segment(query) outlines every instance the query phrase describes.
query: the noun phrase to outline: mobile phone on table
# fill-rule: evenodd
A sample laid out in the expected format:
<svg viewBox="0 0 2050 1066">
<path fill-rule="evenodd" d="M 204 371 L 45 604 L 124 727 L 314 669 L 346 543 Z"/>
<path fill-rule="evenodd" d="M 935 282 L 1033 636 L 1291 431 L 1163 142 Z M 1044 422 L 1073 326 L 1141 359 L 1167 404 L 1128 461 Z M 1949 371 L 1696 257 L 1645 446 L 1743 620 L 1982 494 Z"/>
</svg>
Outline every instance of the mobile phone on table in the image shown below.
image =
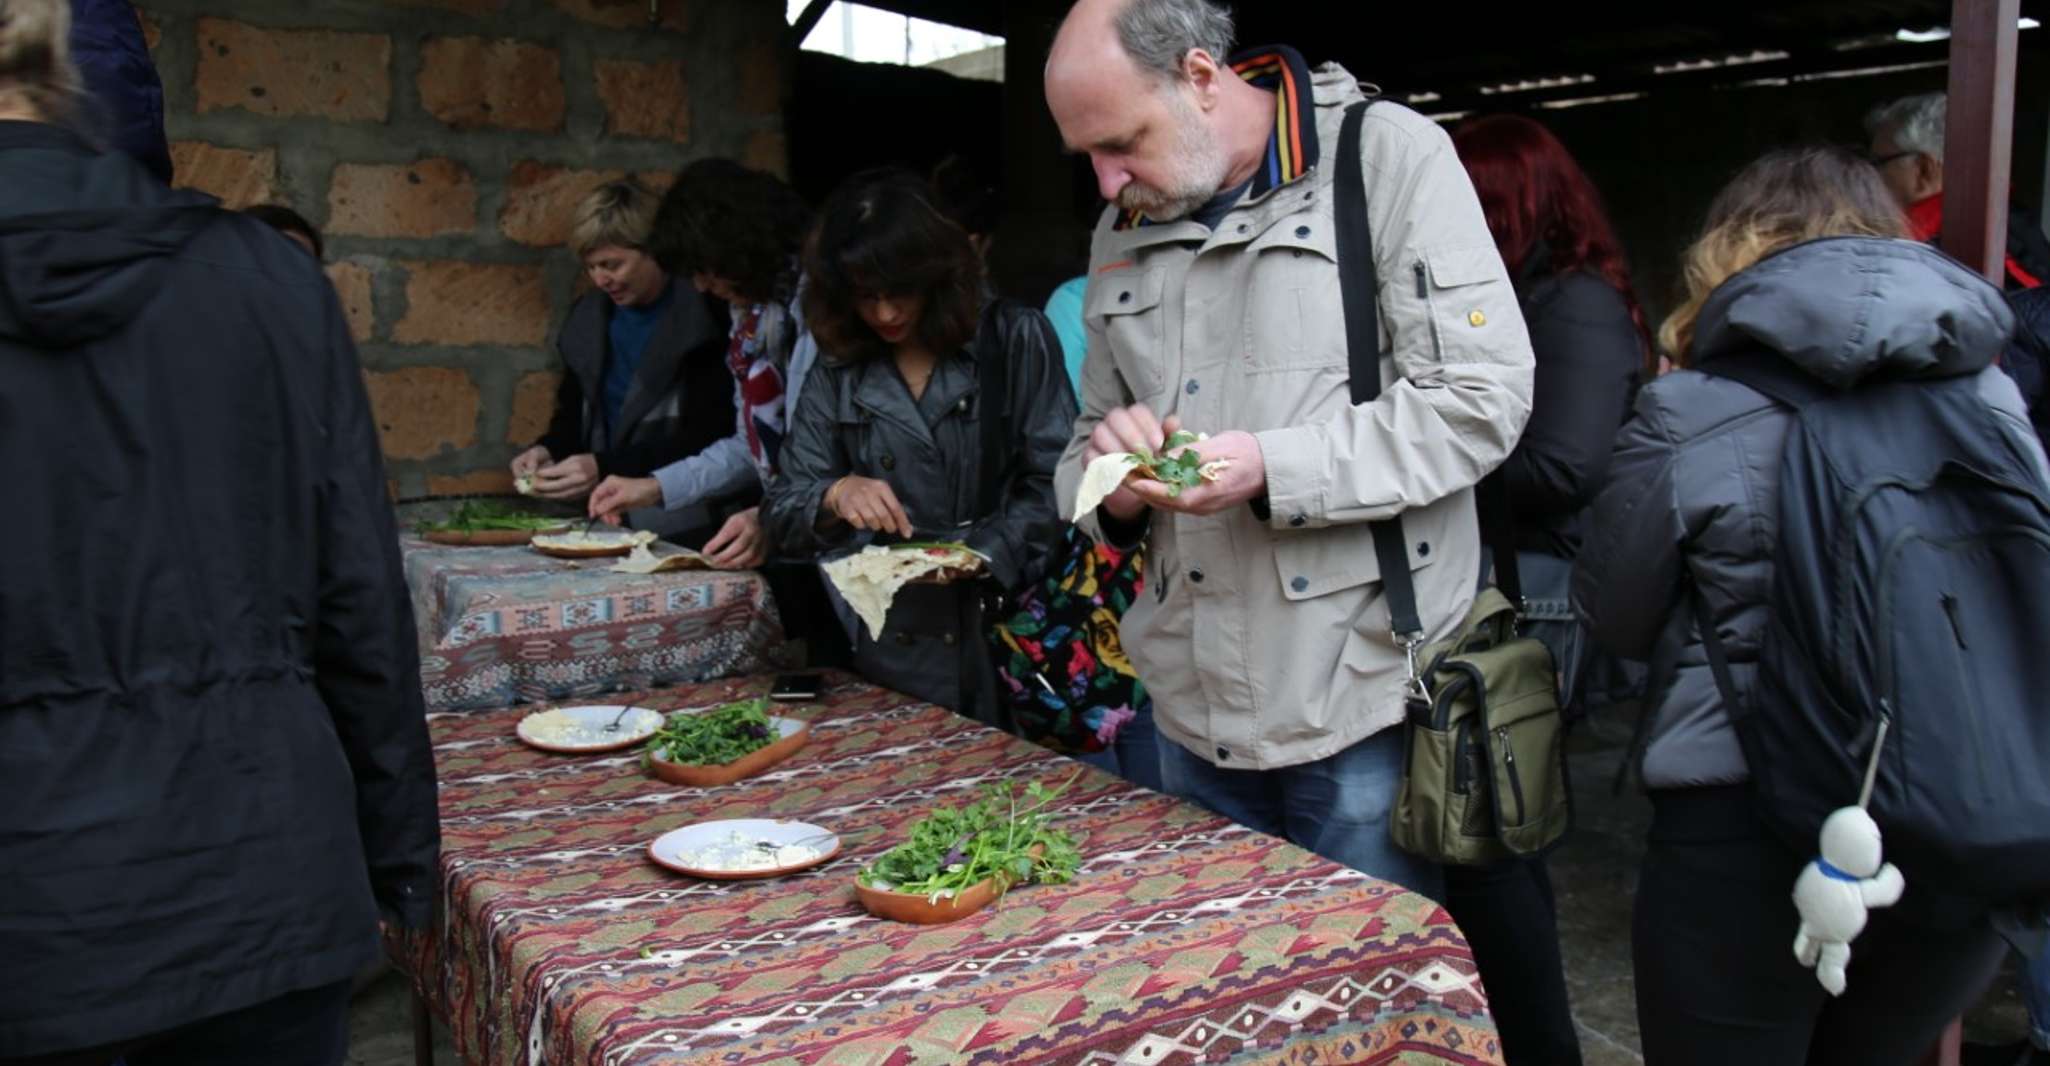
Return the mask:
<svg viewBox="0 0 2050 1066">
<path fill-rule="evenodd" d="M 775 676 L 769 695 L 770 699 L 781 702 L 802 702 L 817 699 L 824 683 L 822 676 L 816 673 L 790 673 Z"/>
</svg>

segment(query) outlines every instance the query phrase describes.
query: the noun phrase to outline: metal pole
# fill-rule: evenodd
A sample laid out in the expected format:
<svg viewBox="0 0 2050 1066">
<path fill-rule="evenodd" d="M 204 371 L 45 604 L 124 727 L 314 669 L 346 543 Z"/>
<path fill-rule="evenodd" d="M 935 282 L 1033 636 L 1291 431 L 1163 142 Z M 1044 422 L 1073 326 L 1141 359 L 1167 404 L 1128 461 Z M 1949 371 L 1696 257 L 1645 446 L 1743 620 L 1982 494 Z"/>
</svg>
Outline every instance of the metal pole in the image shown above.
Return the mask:
<svg viewBox="0 0 2050 1066">
<path fill-rule="evenodd" d="M 1944 167 L 1942 248 L 1998 285 L 2003 282 L 2012 141 L 2019 0 L 1953 0 Z"/>
</svg>

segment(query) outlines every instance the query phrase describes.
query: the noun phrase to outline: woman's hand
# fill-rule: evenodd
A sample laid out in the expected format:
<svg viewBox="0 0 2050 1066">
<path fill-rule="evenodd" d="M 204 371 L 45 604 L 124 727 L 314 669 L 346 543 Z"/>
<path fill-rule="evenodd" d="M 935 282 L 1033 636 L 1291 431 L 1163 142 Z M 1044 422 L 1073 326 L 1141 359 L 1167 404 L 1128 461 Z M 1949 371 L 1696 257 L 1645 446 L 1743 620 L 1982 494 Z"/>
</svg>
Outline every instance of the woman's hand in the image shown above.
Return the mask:
<svg viewBox="0 0 2050 1066">
<path fill-rule="evenodd" d="M 599 469 L 595 457 L 590 454 L 580 454 L 540 468 L 534 473 L 534 494 L 548 499 L 559 500 L 572 500 L 581 498 L 595 486 L 599 479 Z"/>
<path fill-rule="evenodd" d="M 544 445 L 535 445 L 518 454 L 510 463 L 511 472 L 515 479 L 530 478 L 541 468 L 553 462 L 552 455 Z"/>
<path fill-rule="evenodd" d="M 627 511 L 658 506 L 662 503 L 662 489 L 656 478 L 629 478 L 613 475 L 604 479 L 591 494 L 587 512 L 590 517 L 601 519 L 612 525 L 618 525 Z"/>
<path fill-rule="evenodd" d="M 766 559 L 766 542 L 762 534 L 758 508 L 749 508 L 730 517 L 715 536 L 703 547 L 703 553 L 715 568 L 725 570 L 753 569 L 761 566 Z"/>
<path fill-rule="evenodd" d="M 880 480 L 848 475 L 828 487 L 821 505 L 846 523 L 860 530 L 891 533 L 908 538 L 913 536 L 913 527 L 890 485 Z"/>
</svg>

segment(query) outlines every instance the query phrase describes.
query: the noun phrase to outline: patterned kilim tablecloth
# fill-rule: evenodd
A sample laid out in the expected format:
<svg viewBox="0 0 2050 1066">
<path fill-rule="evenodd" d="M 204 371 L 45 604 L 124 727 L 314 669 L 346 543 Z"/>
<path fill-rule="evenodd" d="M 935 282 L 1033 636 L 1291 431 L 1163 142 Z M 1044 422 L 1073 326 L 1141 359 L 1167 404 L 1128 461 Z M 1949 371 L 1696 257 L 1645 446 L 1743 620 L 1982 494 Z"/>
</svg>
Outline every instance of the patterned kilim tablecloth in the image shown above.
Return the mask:
<svg viewBox="0 0 2050 1066">
<path fill-rule="evenodd" d="M 1498 1043 L 1467 945 L 1438 905 L 1197 809 L 1087 769 L 1057 803 L 1058 822 L 1079 837 L 1085 866 L 1071 885 L 1021 887 L 986 911 L 950 925 L 919 927 L 870 918 L 853 897 L 853 875 L 929 807 L 971 800 L 980 782 L 1065 782 L 1080 765 L 938 709 L 834 674 L 823 706 L 794 712 L 815 722 L 811 741 L 793 757 L 759 777 L 714 790 L 673 787 L 642 775 L 637 754 L 560 758 L 525 749 L 512 737 L 520 710 L 430 717 L 441 781 L 443 926 L 399 949 L 469 1064 L 595 1066 L 655 1064 L 1170 1063 L 1499 1063 Z M 704 819 L 754 816 L 801 818 L 840 832 L 845 848 L 832 863 L 778 880 L 707 883 L 667 872 L 646 859 L 646 845 L 663 832 Z M 765 677 L 668 689 L 650 700 L 655 707 L 702 706 L 766 691 Z"/>
<path fill-rule="evenodd" d="M 521 547 L 484 548 L 436 546 L 409 534 L 400 539 L 420 639 L 424 689 L 429 710 L 492 708 L 522 701 L 583 697 L 617 689 L 711 679 L 767 670 L 779 665 L 784 632 L 765 581 L 753 572 L 686 571 L 637 576 L 608 572 L 614 559 L 562 560 Z"/>
</svg>

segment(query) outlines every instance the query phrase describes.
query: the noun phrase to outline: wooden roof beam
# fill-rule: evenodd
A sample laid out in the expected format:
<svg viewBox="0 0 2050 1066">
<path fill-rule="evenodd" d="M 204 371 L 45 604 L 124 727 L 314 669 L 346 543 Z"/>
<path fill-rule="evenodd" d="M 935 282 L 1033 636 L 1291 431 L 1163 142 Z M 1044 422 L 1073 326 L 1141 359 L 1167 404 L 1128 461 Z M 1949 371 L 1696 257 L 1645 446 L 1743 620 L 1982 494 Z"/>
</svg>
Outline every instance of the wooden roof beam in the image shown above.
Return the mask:
<svg viewBox="0 0 2050 1066">
<path fill-rule="evenodd" d="M 2019 0 L 1953 0 L 1944 165 L 1942 248 L 1998 285 L 2003 284 L 2018 39 Z"/>
</svg>

